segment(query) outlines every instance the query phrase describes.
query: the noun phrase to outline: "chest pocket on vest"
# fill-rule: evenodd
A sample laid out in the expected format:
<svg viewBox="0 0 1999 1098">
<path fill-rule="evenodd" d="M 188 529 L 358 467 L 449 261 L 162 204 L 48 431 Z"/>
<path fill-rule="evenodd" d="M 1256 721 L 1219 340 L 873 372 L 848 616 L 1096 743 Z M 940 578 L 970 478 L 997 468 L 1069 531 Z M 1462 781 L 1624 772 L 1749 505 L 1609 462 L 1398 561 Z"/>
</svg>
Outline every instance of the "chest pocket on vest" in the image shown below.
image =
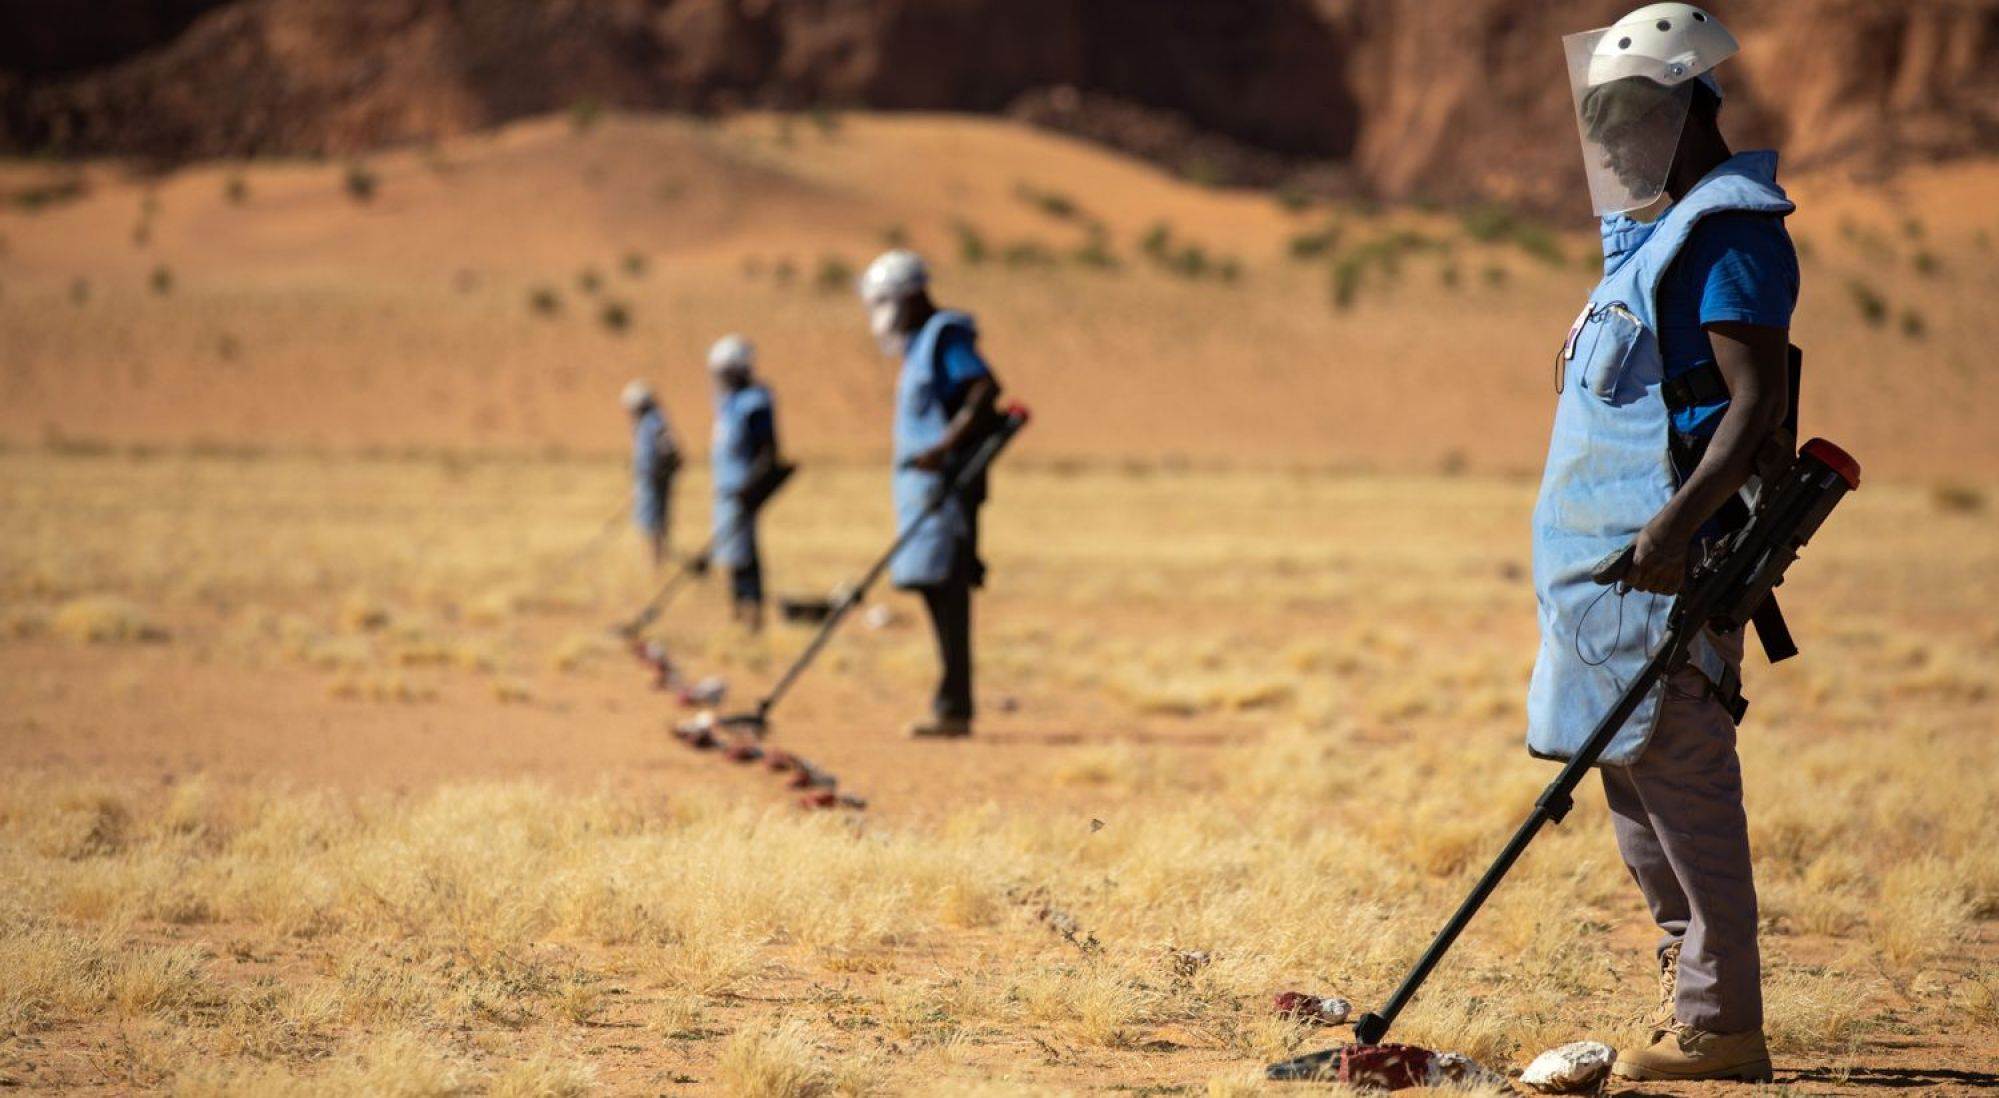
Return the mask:
<svg viewBox="0 0 1999 1098">
<path fill-rule="evenodd" d="M 1613 301 L 1595 307 L 1590 313 L 1577 340 L 1576 354 L 1583 364 L 1579 375 L 1581 383 L 1591 394 L 1608 403 L 1620 403 L 1619 392 L 1623 387 L 1626 401 L 1642 390 L 1642 377 L 1627 381 L 1645 352 L 1649 334 L 1636 315 L 1622 302 Z"/>
</svg>

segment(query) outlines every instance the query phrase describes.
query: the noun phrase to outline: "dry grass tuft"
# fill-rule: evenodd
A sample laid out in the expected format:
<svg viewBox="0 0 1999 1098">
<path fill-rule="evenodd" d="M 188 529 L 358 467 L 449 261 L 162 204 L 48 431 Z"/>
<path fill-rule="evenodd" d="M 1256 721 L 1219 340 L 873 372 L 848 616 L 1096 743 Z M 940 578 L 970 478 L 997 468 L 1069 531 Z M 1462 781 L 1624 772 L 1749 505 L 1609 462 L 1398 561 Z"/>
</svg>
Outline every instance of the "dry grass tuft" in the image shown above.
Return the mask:
<svg viewBox="0 0 1999 1098">
<path fill-rule="evenodd" d="M 49 628 L 55 635 L 80 643 L 152 642 L 168 639 L 166 630 L 152 621 L 141 607 L 130 601 L 110 595 L 91 595 L 70 600 L 58 607 L 49 621 Z"/>
<path fill-rule="evenodd" d="M 816 1098 L 834 1093 L 834 1076 L 821 1049 L 814 1042 L 805 1026 L 794 1019 L 746 1028 L 732 1036 L 722 1050 L 719 1067 L 721 1079 L 730 1092 L 748 1098 Z"/>
</svg>

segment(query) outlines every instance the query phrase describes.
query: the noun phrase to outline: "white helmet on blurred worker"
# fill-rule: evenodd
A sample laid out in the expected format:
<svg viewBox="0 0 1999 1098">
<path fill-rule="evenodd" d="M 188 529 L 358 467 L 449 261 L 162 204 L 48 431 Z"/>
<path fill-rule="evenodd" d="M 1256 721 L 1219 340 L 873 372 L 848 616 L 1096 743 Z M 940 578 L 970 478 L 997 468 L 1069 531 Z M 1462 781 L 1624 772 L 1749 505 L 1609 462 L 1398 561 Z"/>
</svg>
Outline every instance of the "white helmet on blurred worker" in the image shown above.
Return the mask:
<svg viewBox="0 0 1999 1098">
<path fill-rule="evenodd" d="M 717 340 L 710 348 L 707 358 L 707 365 L 710 373 L 717 376 L 732 375 L 747 377 L 755 365 L 755 350 L 753 344 L 745 337 L 736 333 L 730 333 Z"/>
<path fill-rule="evenodd" d="M 655 404 L 655 395 L 650 385 L 640 379 L 634 379 L 627 383 L 622 390 L 620 398 L 621 404 L 628 413 L 636 415 Z"/>
<path fill-rule="evenodd" d="M 866 269 L 859 282 L 859 293 L 864 303 L 871 307 L 885 302 L 912 297 L 926 288 L 928 280 L 927 266 L 922 258 L 911 250 L 898 248 L 881 254 Z"/>
<path fill-rule="evenodd" d="M 909 334 L 910 305 L 927 289 L 928 271 L 922 257 L 907 249 L 894 249 L 879 256 L 869 265 L 859 281 L 859 294 L 868 311 L 870 330 L 884 353 L 892 357 L 902 356 Z"/>
<path fill-rule="evenodd" d="M 1739 51 L 1738 41 L 1717 19 L 1690 3 L 1652 3 L 1631 11 L 1609 27 L 1568 35 L 1563 39 L 1593 204 L 1600 217 L 1649 206 L 1662 195 L 1698 81 L 1719 95 L 1721 89 L 1710 70 Z"/>
</svg>

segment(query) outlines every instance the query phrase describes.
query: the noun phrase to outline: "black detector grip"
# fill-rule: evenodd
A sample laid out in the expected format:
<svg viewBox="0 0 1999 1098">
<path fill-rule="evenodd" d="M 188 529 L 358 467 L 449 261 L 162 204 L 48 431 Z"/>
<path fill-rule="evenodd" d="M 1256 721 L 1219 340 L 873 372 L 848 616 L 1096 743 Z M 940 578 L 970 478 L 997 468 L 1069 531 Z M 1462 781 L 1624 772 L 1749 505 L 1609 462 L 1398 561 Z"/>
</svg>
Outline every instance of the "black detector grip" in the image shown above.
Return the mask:
<svg viewBox="0 0 1999 1098">
<path fill-rule="evenodd" d="M 1590 578 L 1599 585 L 1608 585 L 1621 581 L 1628 575 L 1635 557 L 1635 543 L 1608 554 L 1593 567 Z"/>
</svg>

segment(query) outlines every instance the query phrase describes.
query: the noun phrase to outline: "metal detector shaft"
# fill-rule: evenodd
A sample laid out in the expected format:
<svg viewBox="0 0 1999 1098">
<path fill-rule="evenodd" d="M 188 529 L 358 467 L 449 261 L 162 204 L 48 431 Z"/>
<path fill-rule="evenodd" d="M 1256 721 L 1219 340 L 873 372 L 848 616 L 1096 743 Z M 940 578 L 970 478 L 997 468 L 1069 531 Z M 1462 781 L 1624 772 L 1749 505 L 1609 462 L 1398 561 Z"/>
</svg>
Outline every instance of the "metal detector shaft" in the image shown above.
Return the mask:
<svg viewBox="0 0 1999 1098">
<path fill-rule="evenodd" d="M 1573 792 L 1658 680 L 1669 673 L 1685 658 L 1687 642 L 1673 626 L 1659 649 L 1600 722 L 1588 740 L 1538 798 L 1530 814 L 1381 1010 L 1365 1015 L 1355 1023 L 1355 1039 L 1364 1044 L 1377 1045 L 1398 1016 L 1545 824 L 1561 821 L 1573 807 Z"/>
<path fill-rule="evenodd" d="M 625 636 L 635 635 L 656 620 L 673 598 L 691 577 L 705 570 L 716 547 L 731 538 L 760 514 L 764 503 L 788 480 L 796 466 L 780 463 L 769 487 L 764 490 L 762 499 L 753 506 L 744 506 L 725 528 L 710 535 L 697 552 L 685 560 L 675 572 L 647 601 L 633 619 L 618 629 Z"/>
<path fill-rule="evenodd" d="M 1778 482 L 1767 487 L 1747 522 L 1694 569 L 1672 609 L 1658 648 L 1534 805 L 1533 810 L 1384 1006 L 1355 1022 L 1355 1037 L 1363 1044 L 1376 1045 L 1544 825 L 1562 820 L 1573 807 L 1573 791 L 1656 684 L 1686 662 L 1693 639 L 1704 629 L 1739 630 L 1768 605 L 1787 568 L 1843 496 L 1860 485 L 1860 466 L 1849 454 L 1823 439 L 1813 439 L 1800 450 L 1797 460 Z M 1590 576 L 1598 584 L 1620 583 L 1633 563 L 1636 547 L 1628 546 L 1597 563 Z"/>
<path fill-rule="evenodd" d="M 697 571 L 691 562 L 683 562 L 675 572 L 648 600 L 631 620 L 622 626 L 619 631 L 627 635 L 636 634 L 656 620 L 678 591 Z M 704 561 L 709 557 L 720 537 L 712 534 L 690 561 Z M 740 516 L 725 533 L 733 535 L 738 527 L 746 520 L 747 516 Z"/>
<path fill-rule="evenodd" d="M 552 572 L 545 576 L 541 585 L 543 589 L 553 588 L 566 579 L 582 561 L 595 552 L 626 518 L 629 504 L 621 504 L 582 546 L 559 563 Z"/>
<path fill-rule="evenodd" d="M 1027 409 L 1017 406 L 1007 410 L 998 424 L 981 442 L 948 482 L 940 486 L 921 513 L 903 529 L 889 547 L 833 607 L 813 638 L 755 707 L 753 720 L 761 728 L 769 713 L 825 645 L 851 610 L 863 601 L 868 591 L 912 538 L 951 498 L 964 492 L 1028 420 Z"/>
</svg>

